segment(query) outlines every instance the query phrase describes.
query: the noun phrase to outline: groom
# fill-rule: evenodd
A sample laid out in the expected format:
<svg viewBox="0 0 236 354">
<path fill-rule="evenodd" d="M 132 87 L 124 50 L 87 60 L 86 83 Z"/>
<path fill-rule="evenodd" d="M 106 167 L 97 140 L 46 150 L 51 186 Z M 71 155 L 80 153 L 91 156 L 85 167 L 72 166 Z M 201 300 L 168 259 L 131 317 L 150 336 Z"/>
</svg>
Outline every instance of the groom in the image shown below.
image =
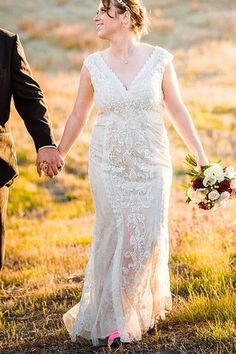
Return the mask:
<svg viewBox="0 0 236 354">
<path fill-rule="evenodd" d="M 52 178 L 63 168 L 64 162 L 57 149 L 54 141 L 48 109 L 45 103 L 43 94 L 39 86 L 32 76 L 31 70 L 25 56 L 24 51 L 18 36 L 5 30 L 0 28 L 0 271 L 4 265 L 5 247 L 6 217 L 9 187 L 18 173 L 14 143 L 9 127 L 10 103 L 13 96 L 16 109 L 23 120 L 28 131 L 34 142 L 37 153 L 37 158 L 36 162 L 38 174 L 41 176 L 41 169 L 47 168 L 47 175 Z"/>
</svg>

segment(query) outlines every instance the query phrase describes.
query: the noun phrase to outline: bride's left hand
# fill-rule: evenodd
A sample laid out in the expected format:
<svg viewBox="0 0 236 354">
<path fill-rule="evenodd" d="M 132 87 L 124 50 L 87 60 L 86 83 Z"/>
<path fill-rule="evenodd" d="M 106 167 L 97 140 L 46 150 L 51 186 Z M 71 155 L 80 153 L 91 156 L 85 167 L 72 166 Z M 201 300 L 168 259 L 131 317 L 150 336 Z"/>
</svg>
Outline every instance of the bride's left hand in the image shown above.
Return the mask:
<svg viewBox="0 0 236 354">
<path fill-rule="evenodd" d="M 201 166 L 206 165 L 210 164 L 209 163 L 208 158 L 207 159 L 206 155 L 202 155 L 200 156 L 199 156 L 196 158 L 197 162 L 197 169 L 200 171 Z"/>
</svg>

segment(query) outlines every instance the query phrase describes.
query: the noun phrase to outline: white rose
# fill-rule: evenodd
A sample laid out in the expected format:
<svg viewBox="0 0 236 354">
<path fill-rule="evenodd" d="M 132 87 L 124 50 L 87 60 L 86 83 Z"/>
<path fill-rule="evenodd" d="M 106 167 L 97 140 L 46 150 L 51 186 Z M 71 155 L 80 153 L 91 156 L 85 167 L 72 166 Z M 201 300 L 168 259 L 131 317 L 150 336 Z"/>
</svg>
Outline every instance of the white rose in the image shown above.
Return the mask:
<svg viewBox="0 0 236 354">
<path fill-rule="evenodd" d="M 191 187 L 190 187 L 187 192 L 188 197 L 192 200 L 195 198 L 196 194 L 195 190 Z"/>
<path fill-rule="evenodd" d="M 235 178 L 231 180 L 230 183 L 230 188 L 232 189 L 236 189 L 236 178 Z"/>
<path fill-rule="evenodd" d="M 205 178 L 203 180 L 203 182 L 202 182 L 205 187 L 207 187 L 209 184 L 210 186 L 215 184 L 217 180 L 215 176 L 213 175 L 207 174 Z"/>
<path fill-rule="evenodd" d="M 222 201 L 227 201 L 230 197 L 230 193 L 226 191 L 224 192 L 223 192 L 220 194 L 219 201 L 224 202 Z"/>
<path fill-rule="evenodd" d="M 196 189 L 196 195 L 200 203 L 202 201 L 206 198 L 206 188 L 198 188 L 200 189 Z"/>
<path fill-rule="evenodd" d="M 236 172 L 232 166 L 228 166 L 225 171 L 224 173 L 225 177 L 227 177 L 231 179 L 235 178 L 236 176 Z"/>
<path fill-rule="evenodd" d="M 215 201 L 213 200 L 217 200 L 220 196 L 219 192 L 216 190 L 212 190 L 208 195 L 208 197 L 209 199 Z"/>
<path fill-rule="evenodd" d="M 218 200 L 220 199 L 216 200 L 212 208 L 212 210 L 215 210 L 222 207 L 225 208 L 226 206 L 226 202 L 222 202 Z"/>
<path fill-rule="evenodd" d="M 204 171 L 205 177 L 208 174 L 212 175 L 212 174 L 216 176 L 219 174 L 219 175 L 223 174 L 223 169 L 218 163 L 214 163 Z"/>
<path fill-rule="evenodd" d="M 215 163 L 208 168 L 204 171 L 204 175 L 207 176 L 215 177 L 217 181 L 218 180 L 220 182 L 224 180 L 224 174 L 223 169 L 219 164 Z"/>
<path fill-rule="evenodd" d="M 201 188 L 196 190 L 196 192 L 191 186 L 188 190 L 187 194 L 189 198 L 190 198 L 193 203 L 198 203 L 204 200 L 206 196 L 206 194 L 202 191 L 205 191 L 205 188 Z"/>
</svg>

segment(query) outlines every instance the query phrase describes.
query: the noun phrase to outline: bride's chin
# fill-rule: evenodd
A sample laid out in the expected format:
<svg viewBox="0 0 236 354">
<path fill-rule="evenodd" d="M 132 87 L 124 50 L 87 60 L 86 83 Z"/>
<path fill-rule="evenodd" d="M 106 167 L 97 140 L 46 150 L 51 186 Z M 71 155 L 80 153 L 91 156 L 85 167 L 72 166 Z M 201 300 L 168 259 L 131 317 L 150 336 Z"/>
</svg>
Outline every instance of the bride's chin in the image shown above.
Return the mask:
<svg viewBox="0 0 236 354">
<path fill-rule="evenodd" d="M 102 33 L 97 33 L 98 38 L 100 39 L 107 40 L 108 39 L 106 35 Z"/>
</svg>

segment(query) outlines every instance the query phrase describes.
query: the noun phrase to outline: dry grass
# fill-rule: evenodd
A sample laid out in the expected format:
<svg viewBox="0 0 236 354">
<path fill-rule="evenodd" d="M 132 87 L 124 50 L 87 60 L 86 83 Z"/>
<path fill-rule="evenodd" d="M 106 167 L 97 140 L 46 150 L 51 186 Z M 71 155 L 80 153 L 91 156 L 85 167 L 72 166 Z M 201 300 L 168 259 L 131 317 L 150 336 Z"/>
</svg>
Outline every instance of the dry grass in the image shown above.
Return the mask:
<svg viewBox="0 0 236 354">
<path fill-rule="evenodd" d="M 54 29 L 58 27 L 59 23 L 56 21 L 48 21 L 42 20 L 36 21 L 30 17 L 26 18 L 22 18 L 18 23 L 18 27 L 20 31 L 27 32 L 29 35 L 29 39 L 36 39 L 45 40 L 50 32 Z"/>
<path fill-rule="evenodd" d="M 0 298 L 1 302 L 0 319 L 0 353 L 107 353 L 112 351 L 108 349 L 96 350 L 84 342 L 71 343 L 62 322 L 62 314 L 79 300 L 83 283 L 84 269 L 88 258 L 94 222 L 94 208 L 87 175 L 88 143 L 94 120 L 94 111 L 86 128 L 68 157 L 66 170 L 55 180 L 37 177 L 34 165 L 35 156 L 32 143 L 21 121 L 13 111 L 12 125 L 17 147 L 21 175 L 13 185 L 10 192 L 6 267 L 1 274 Z M 236 243 L 235 202 L 230 202 L 226 209 L 218 210 L 214 213 L 202 211 L 185 203 L 184 189 L 180 186 L 186 182 L 185 167 L 183 163 L 184 156 L 189 152 L 177 134 L 170 120 L 165 119 L 170 141 L 174 175 L 169 218 L 171 288 L 174 304 L 173 309 L 166 321 L 158 323 L 158 334 L 152 337 L 145 335 L 140 343 L 121 347 L 117 353 L 232 354 L 236 351 L 235 336 Z M 236 166 L 235 145 L 235 93 L 236 81 L 234 75 L 236 62 L 233 39 L 235 14 L 232 10 L 234 5 L 232 1 L 216 4 L 212 1 L 170 1 L 159 1 L 159 7 L 152 1 L 147 1 L 155 16 L 153 23 L 155 29 L 146 40 L 170 49 L 175 55 L 175 64 L 180 81 L 183 97 L 190 111 L 210 161 L 222 159 L 223 163 Z M 97 5 L 96 2 L 58 0 L 48 3 L 47 12 L 40 1 L 31 3 L 17 2 L 9 20 L 7 3 L 0 5 L 5 15 L 2 21 L 20 28 L 26 52 L 30 53 L 30 61 L 39 71 L 34 70 L 34 75 L 44 89 L 52 117 L 56 138 L 60 139 L 66 119 L 72 108 L 79 81 L 79 71 L 84 57 L 103 43 L 97 42 L 93 30 L 85 31 Z M 31 11 L 32 17 L 21 17 L 26 9 Z M 58 64 L 59 52 L 62 62 Z M 34 50 L 36 44 L 41 51 Z"/>
<path fill-rule="evenodd" d="M 61 353 L 81 353 L 110 352 L 105 350 L 96 351 L 83 342 L 71 343 L 62 324 L 62 314 L 70 307 L 79 300 L 83 279 L 83 271 L 88 257 L 93 221 L 92 217 L 73 218 L 69 220 L 65 214 L 61 219 L 48 217 L 39 219 L 33 217 L 29 220 L 15 216 L 10 217 L 10 228 L 8 238 L 8 246 L 7 267 L 2 274 L 2 289 L 1 293 L 2 307 L 1 328 L 7 336 L 1 342 L 7 353 L 45 352 L 56 353 L 60 347 Z M 172 353 L 200 353 L 203 349 L 208 354 L 210 347 L 215 348 L 212 353 L 219 353 L 216 348 L 233 348 L 233 339 L 235 315 L 234 309 L 236 300 L 232 287 L 235 280 L 235 227 L 233 206 L 226 211 L 220 210 L 214 213 L 206 213 L 184 204 L 182 193 L 174 188 L 172 195 L 170 213 L 171 254 L 170 261 L 171 281 L 174 307 L 167 320 L 159 323 L 157 336 L 152 337 L 144 336 L 143 342 L 124 347 L 119 353 L 155 353 L 161 351 Z M 227 340 L 220 340 L 219 326 L 225 328 L 224 336 Z M 47 209 L 51 210 L 51 204 L 47 202 Z"/>
<path fill-rule="evenodd" d="M 99 43 L 97 40 L 96 36 L 93 34 L 88 32 L 88 30 L 84 24 L 66 25 L 65 24 L 59 26 L 52 35 L 53 40 L 60 46 L 68 50 L 84 50 L 86 49 L 91 51 L 99 48 Z"/>
<path fill-rule="evenodd" d="M 18 22 L 18 28 L 22 31 L 27 33 L 30 40 L 35 39 L 43 40 L 48 41 L 63 48 L 67 50 L 74 50 L 81 51 L 86 50 L 90 51 L 99 48 L 99 43 L 94 33 L 90 33 L 87 28 L 85 24 L 64 24 L 57 21 L 48 21 L 42 20 L 36 21 L 31 18 L 24 18 Z"/>
<path fill-rule="evenodd" d="M 152 11 L 151 22 L 151 30 L 155 30 L 161 33 L 170 31 L 173 27 L 175 23 L 174 24 L 174 19 L 167 19 L 163 17 L 163 12 L 160 8 L 156 8 Z"/>
</svg>

